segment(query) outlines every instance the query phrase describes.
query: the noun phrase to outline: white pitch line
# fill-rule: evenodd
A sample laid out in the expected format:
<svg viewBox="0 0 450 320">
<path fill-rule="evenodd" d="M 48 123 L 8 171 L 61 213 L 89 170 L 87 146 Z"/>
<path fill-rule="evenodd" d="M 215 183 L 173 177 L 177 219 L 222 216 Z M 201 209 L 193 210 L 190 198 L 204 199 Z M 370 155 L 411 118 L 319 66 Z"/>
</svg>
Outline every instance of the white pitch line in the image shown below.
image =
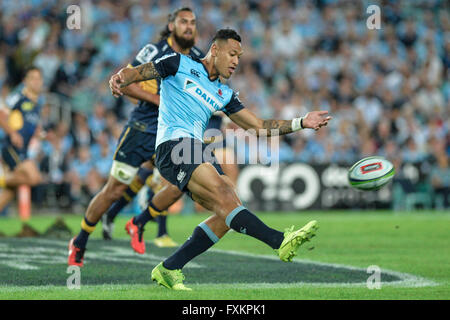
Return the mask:
<svg viewBox="0 0 450 320">
<path fill-rule="evenodd" d="M 404 273 L 387 269 L 381 268 L 382 275 L 383 274 L 394 276 L 402 279 L 397 281 L 381 282 L 382 286 L 411 287 L 415 287 L 436 286 L 440 283 L 425 278 L 406 273 Z M 360 287 L 362 286 L 366 287 L 366 282 L 348 283 L 343 282 L 335 283 L 309 282 L 298 282 L 296 283 L 262 283 L 261 282 L 262 287 L 272 288 L 291 287 L 303 287 L 307 286 L 320 287 Z M 313 264 L 321 266 L 358 271 L 366 272 L 368 271 L 364 268 L 341 264 L 319 262 L 305 259 L 294 259 L 292 263 L 309 264 Z M 271 255 L 262 255 L 230 250 L 210 249 L 211 252 L 219 252 L 232 255 L 259 258 L 263 258 L 265 259 L 279 261 L 278 257 Z M 211 284 L 197 284 L 200 286 L 207 286 L 218 285 L 216 282 Z M 247 283 L 247 285 L 258 287 L 260 283 Z"/>
<path fill-rule="evenodd" d="M 366 282 L 348 283 L 344 283 L 340 282 L 336 283 L 308 282 L 284 283 L 262 283 L 243 283 L 238 285 L 233 283 L 213 283 L 189 284 L 196 287 L 219 288 L 231 288 L 235 289 L 244 288 L 253 288 L 257 289 L 274 288 L 288 288 L 311 287 L 366 287 Z M 440 285 L 440 283 L 414 275 L 386 269 L 381 269 L 382 273 L 400 278 L 402 280 L 386 282 L 381 282 L 382 287 L 418 287 L 435 286 Z M 294 259 L 291 263 L 310 264 L 334 268 L 352 270 L 362 272 L 367 272 L 364 268 L 340 264 L 319 262 L 305 259 Z M 249 257 L 279 261 L 279 258 L 273 255 L 263 255 L 237 251 L 216 249 L 211 249 L 207 252 L 216 252 L 224 254 L 239 256 Z M 27 290 L 42 290 L 46 288 L 50 289 L 62 287 L 52 286 L 34 287 L 36 286 L 14 287 L 5 286 L 1 289 L 6 289 L 14 291 Z M 37 239 L 37 242 L 49 244 L 54 244 L 63 245 L 62 241 L 56 241 L 41 239 Z M 192 265 L 186 267 L 200 267 L 191 261 Z M 106 285 L 113 288 L 125 285 Z M 89 285 L 88 287 L 97 287 L 105 285 Z M 24 266 L 25 270 L 33 266 Z M 108 256 L 105 260 L 113 258 Z M 98 256 L 97 259 L 103 259 Z M 132 263 L 137 261 L 128 261 Z M 95 256 L 96 254 L 90 253 Z M 158 256 L 158 258 L 164 258 Z M 16 264 L 14 267 L 18 267 Z"/>
</svg>

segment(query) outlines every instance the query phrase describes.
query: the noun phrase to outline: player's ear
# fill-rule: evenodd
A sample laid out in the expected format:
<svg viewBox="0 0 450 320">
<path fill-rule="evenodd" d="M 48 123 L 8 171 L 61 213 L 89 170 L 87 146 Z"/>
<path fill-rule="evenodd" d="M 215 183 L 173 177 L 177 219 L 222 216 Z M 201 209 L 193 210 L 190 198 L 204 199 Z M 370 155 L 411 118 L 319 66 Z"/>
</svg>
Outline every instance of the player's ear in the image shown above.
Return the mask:
<svg viewBox="0 0 450 320">
<path fill-rule="evenodd" d="M 216 57 L 217 55 L 218 50 L 218 46 L 217 42 L 215 42 L 211 45 L 210 52 L 211 50 L 211 55 L 212 57 Z"/>
<path fill-rule="evenodd" d="M 174 24 L 171 22 L 170 22 L 167 27 L 168 27 L 169 31 L 172 33 L 174 29 Z"/>
</svg>

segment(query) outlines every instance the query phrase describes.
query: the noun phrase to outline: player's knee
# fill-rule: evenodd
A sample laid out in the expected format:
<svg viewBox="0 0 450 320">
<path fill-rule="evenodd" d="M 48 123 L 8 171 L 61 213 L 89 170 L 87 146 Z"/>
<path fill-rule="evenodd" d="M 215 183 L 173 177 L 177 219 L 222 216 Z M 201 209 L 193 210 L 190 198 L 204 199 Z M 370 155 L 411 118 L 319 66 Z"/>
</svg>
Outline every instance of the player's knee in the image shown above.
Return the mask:
<svg viewBox="0 0 450 320">
<path fill-rule="evenodd" d="M 221 207 L 225 207 L 231 203 L 235 202 L 236 198 L 234 191 L 228 183 L 222 179 L 215 185 L 213 189 L 214 197 L 214 202 Z"/>
<path fill-rule="evenodd" d="M 174 202 L 180 198 L 183 194 L 179 189 L 179 188 L 173 185 L 168 185 L 170 186 L 166 186 L 167 190 L 168 190 L 168 194 L 170 195 L 172 202 Z"/>
</svg>

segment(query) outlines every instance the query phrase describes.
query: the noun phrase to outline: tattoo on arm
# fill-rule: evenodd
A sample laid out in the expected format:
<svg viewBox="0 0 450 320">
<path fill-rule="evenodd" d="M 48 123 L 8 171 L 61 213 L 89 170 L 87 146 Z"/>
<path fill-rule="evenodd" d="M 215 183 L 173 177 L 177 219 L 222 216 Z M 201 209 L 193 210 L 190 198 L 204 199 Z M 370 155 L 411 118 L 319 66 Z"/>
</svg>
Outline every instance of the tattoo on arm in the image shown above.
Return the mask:
<svg viewBox="0 0 450 320">
<path fill-rule="evenodd" d="M 148 63 L 142 64 L 136 67 L 132 68 L 126 68 L 122 69 L 121 73 L 123 74 L 124 81 L 120 85 L 121 88 L 127 87 L 131 83 L 144 81 L 160 77 L 159 73 L 154 66 L 152 61 Z"/>
<path fill-rule="evenodd" d="M 149 62 L 149 63 L 142 64 L 134 68 L 138 71 L 141 78 L 142 79 L 138 79 L 142 81 L 153 79 L 160 77 L 159 73 L 158 72 L 154 66 L 153 62 Z"/>
<path fill-rule="evenodd" d="M 267 132 L 268 136 L 277 135 L 282 135 L 287 134 L 293 132 L 292 129 L 292 121 L 290 120 L 264 120 L 263 123 L 262 128 L 267 130 Z M 274 132 L 273 130 L 278 130 Z"/>
</svg>

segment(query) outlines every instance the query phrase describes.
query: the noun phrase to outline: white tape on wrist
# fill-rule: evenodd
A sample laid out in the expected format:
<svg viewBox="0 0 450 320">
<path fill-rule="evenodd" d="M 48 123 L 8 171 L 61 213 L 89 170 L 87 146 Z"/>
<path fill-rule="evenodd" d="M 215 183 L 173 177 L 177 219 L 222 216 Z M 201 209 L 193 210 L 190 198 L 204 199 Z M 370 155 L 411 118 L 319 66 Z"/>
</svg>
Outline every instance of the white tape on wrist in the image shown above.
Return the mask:
<svg viewBox="0 0 450 320">
<path fill-rule="evenodd" d="M 294 118 L 292 121 L 292 131 L 295 131 L 293 132 L 304 129 L 303 125 L 302 127 L 303 117 L 299 118 Z"/>
</svg>

